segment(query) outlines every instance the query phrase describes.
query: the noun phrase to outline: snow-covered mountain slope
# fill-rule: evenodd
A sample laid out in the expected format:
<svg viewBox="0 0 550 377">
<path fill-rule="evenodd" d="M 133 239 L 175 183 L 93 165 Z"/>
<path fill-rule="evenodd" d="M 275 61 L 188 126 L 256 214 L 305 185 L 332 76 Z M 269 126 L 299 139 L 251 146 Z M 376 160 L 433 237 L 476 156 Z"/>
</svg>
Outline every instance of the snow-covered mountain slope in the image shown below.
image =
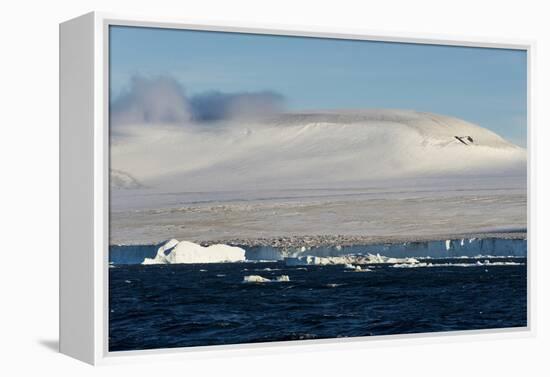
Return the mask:
<svg viewBox="0 0 550 377">
<path fill-rule="evenodd" d="M 430 113 L 400 110 L 363 110 L 282 114 L 268 119 L 196 126 L 127 126 L 113 134 L 111 146 L 111 168 L 131 177 L 145 186 L 174 190 L 207 190 L 300 187 L 325 187 L 360 184 L 365 182 L 398 178 L 456 176 L 506 176 L 526 174 L 526 150 L 510 143 L 491 131 L 459 119 Z"/>
</svg>

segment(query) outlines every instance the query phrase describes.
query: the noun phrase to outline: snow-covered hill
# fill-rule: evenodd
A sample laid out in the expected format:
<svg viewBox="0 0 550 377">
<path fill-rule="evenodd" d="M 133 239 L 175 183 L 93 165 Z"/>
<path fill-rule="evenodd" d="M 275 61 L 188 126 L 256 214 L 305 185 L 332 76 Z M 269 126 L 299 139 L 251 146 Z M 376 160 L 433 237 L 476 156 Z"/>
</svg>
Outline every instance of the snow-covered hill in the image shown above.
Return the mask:
<svg viewBox="0 0 550 377">
<path fill-rule="evenodd" d="M 213 190 L 300 187 L 304 188 L 355 185 L 375 180 L 418 177 L 509 176 L 526 174 L 526 151 L 486 129 L 459 119 L 430 113 L 400 110 L 364 110 L 305 113 L 291 113 L 274 116 L 268 119 L 196 126 L 125 126 L 113 134 L 111 152 L 111 168 L 145 186 L 173 190 Z"/>
</svg>

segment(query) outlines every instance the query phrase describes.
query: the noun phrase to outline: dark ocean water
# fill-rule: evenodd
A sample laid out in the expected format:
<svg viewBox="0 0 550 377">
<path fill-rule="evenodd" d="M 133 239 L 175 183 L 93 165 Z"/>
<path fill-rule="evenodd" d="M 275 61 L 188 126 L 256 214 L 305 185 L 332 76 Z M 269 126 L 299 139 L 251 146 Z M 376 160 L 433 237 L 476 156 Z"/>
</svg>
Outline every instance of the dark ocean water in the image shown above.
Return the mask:
<svg viewBox="0 0 550 377">
<path fill-rule="evenodd" d="M 456 266 L 405 268 L 396 268 L 386 265 L 369 266 L 370 272 L 353 272 L 341 266 L 321 266 L 287 267 L 283 262 L 176 265 L 119 265 L 109 269 L 110 283 L 109 350 L 114 351 L 307 339 L 435 332 L 444 331 L 522 327 L 527 326 L 527 267 L 525 258 L 500 258 L 493 261 L 515 261 L 523 265 L 462 267 Z M 291 282 L 241 283 L 245 275 L 258 275 L 271 279 L 281 275 L 288 275 Z M 456 260 L 446 259 L 436 263 L 475 263 L 475 260 Z"/>
</svg>

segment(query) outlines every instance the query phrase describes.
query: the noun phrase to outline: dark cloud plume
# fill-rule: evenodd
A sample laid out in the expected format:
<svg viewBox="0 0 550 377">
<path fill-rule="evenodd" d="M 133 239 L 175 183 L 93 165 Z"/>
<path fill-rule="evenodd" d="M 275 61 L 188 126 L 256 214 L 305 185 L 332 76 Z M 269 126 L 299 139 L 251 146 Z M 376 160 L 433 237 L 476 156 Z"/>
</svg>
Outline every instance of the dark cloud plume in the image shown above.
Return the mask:
<svg viewBox="0 0 550 377">
<path fill-rule="evenodd" d="M 227 119 L 257 117 L 277 113 L 283 111 L 284 107 L 284 99 L 280 94 L 270 91 L 238 93 L 225 93 L 215 91 L 197 95 L 191 98 L 190 102 L 194 119 L 198 121 L 213 121 Z"/>
<path fill-rule="evenodd" d="M 207 92 L 192 96 L 187 96 L 184 87 L 175 79 L 168 77 L 145 78 L 137 75 L 132 80 L 127 91 L 122 94 L 112 102 L 110 112 L 111 125 L 128 124 L 176 124 L 205 123 L 223 120 L 260 117 L 277 113 L 284 110 L 284 97 L 278 93 L 270 91 L 226 93 L 215 91 Z"/>
</svg>

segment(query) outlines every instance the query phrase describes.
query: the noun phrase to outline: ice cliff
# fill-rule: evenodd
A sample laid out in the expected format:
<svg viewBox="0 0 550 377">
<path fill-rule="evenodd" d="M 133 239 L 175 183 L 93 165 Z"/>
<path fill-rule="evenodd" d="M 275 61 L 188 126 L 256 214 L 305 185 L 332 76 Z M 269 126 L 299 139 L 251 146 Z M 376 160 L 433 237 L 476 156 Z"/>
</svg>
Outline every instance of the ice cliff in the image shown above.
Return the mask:
<svg viewBox="0 0 550 377">
<path fill-rule="evenodd" d="M 480 255 L 507 256 L 514 256 L 523 257 L 527 255 L 527 239 L 479 238 L 462 238 L 444 240 L 364 245 L 337 246 L 288 249 L 283 250 L 267 246 L 254 247 L 247 249 L 246 256 L 247 260 L 282 260 L 286 258 L 299 258 L 307 256 L 316 257 L 336 257 L 352 255 L 361 255 L 365 256 L 378 254 L 392 258 L 425 257 L 444 258 L 465 256 L 472 257 Z"/>
<path fill-rule="evenodd" d="M 172 240 L 160 245 L 127 246 L 115 245 L 110 246 L 109 261 L 113 264 L 152 264 L 183 263 L 208 263 L 241 261 L 282 260 L 289 258 L 296 258 L 298 263 L 303 263 L 314 258 L 322 258 L 318 261 L 328 264 L 341 263 L 357 263 L 356 259 L 366 260 L 375 263 L 376 258 L 394 258 L 407 258 L 428 257 L 437 258 L 472 257 L 482 255 L 527 257 L 527 239 L 477 238 L 464 238 L 451 240 L 412 242 L 385 244 L 322 247 L 287 249 L 280 249 L 266 246 L 256 247 L 236 247 L 225 245 L 212 245 L 206 248 L 191 242 Z M 348 260 L 350 255 L 354 255 L 353 260 Z"/>
</svg>

